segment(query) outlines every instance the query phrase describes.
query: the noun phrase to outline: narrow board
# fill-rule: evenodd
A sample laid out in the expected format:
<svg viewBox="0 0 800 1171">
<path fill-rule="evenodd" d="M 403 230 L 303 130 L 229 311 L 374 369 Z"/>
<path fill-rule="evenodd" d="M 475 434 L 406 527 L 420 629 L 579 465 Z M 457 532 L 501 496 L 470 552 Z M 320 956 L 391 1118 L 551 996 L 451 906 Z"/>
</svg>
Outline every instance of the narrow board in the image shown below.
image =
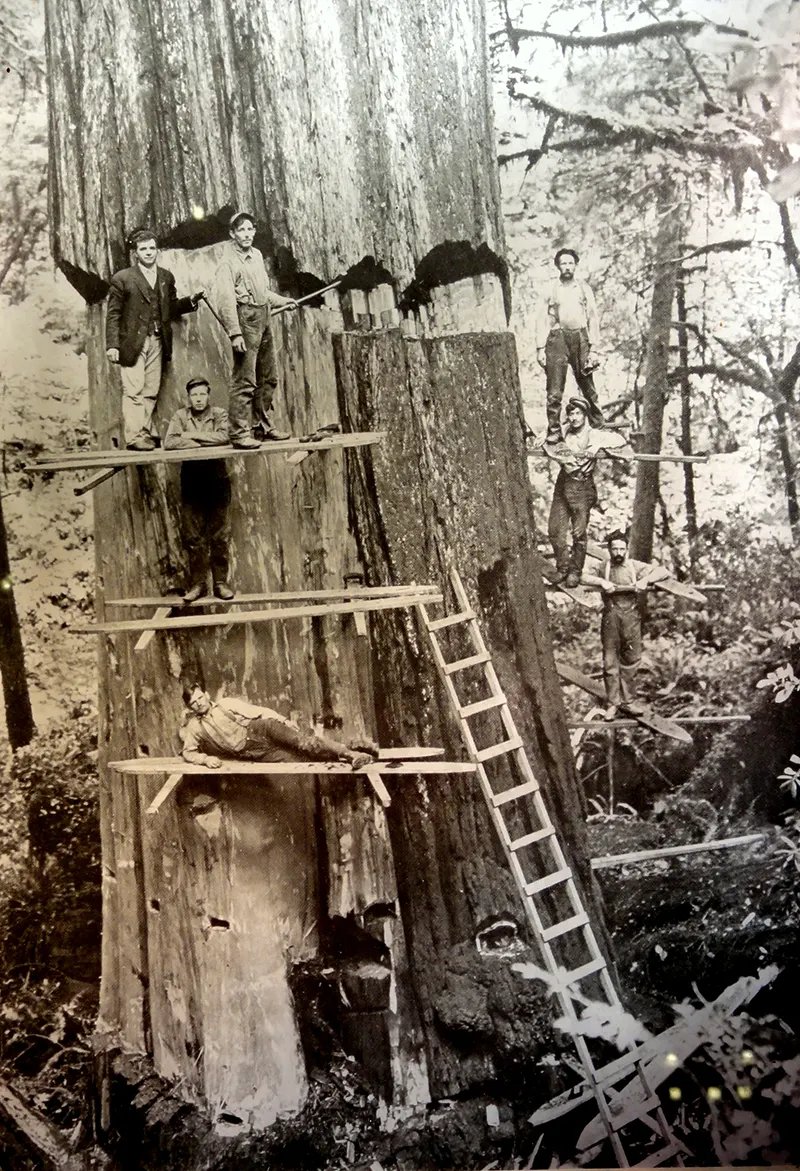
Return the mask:
<svg viewBox="0 0 800 1171">
<path fill-rule="evenodd" d="M 669 576 L 668 571 L 664 570 L 667 574 L 664 578 L 655 580 L 649 583 L 652 588 L 659 589 L 679 597 L 706 605 L 707 598 L 703 594 L 689 583 L 681 582 L 674 578 Z M 589 541 L 587 551 L 587 561 L 598 562 L 602 565 L 606 559 L 606 552 L 601 545 Z"/>
<path fill-rule="evenodd" d="M 301 451 L 317 452 L 326 450 L 367 446 L 381 442 L 385 438 L 386 432 L 366 432 L 334 435 L 329 438 L 312 442 L 295 439 L 265 442 L 259 448 L 247 449 L 225 446 L 165 451 L 162 447 L 148 453 L 125 450 L 91 451 L 84 453 L 65 453 L 41 456 L 25 465 L 27 471 L 40 473 L 58 471 L 133 466 L 145 466 L 153 464 L 192 462 L 263 455 L 269 456 Z"/>
<path fill-rule="evenodd" d="M 665 718 L 651 712 L 641 716 L 637 715 L 632 716 L 638 723 L 652 730 L 684 743 L 692 744 L 692 736 L 677 724 Z M 557 669 L 560 676 L 563 680 L 581 688 L 589 694 L 605 702 L 606 694 L 604 686 L 600 683 L 593 680 L 573 667 L 560 663 L 556 663 Z"/>
<path fill-rule="evenodd" d="M 588 609 L 596 610 L 601 608 L 602 602 L 598 594 L 583 587 L 569 588 L 561 583 L 554 580 L 558 575 L 558 571 L 544 560 L 540 558 L 540 568 L 542 575 L 549 584 L 550 588 L 557 590 L 565 595 L 578 604 Z"/>
<path fill-rule="evenodd" d="M 108 767 L 118 773 L 138 775 L 180 774 L 185 775 L 300 775 L 333 774 L 358 775 L 370 771 L 395 775 L 475 773 L 478 767 L 473 763 L 425 759 L 400 760 L 396 759 L 372 761 L 362 769 L 354 770 L 345 762 L 302 761 L 298 762 L 257 762 L 242 760 L 223 760 L 219 769 L 189 763 L 180 758 L 144 757 L 126 760 L 110 761 Z"/>
<path fill-rule="evenodd" d="M 211 606 L 223 607 L 259 603 L 300 601 L 313 599 L 335 601 L 362 600 L 372 598 L 385 598 L 424 594 L 440 594 L 439 587 L 433 585 L 359 587 L 348 590 L 304 590 L 249 594 L 237 594 L 233 599 L 226 601 L 213 596 L 204 596 L 188 604 L 181 595 L 174 595 L 118 599 L 106 599 L 104 605 L 129 608 L 164 607 L 179 608 L 187 610 Z"/>
</svg>

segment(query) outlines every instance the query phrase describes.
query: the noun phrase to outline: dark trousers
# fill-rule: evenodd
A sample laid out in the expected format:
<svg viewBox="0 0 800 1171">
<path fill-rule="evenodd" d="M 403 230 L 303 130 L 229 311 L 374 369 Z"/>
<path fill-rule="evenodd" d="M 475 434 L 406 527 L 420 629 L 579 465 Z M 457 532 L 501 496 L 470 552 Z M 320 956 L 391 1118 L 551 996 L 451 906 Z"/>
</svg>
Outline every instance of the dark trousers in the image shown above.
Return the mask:
<svg viewBox="0 0 800 1171">
<path fill-rule="evenodd" d="M 224 461 L 202 461 L 182 464 L 181 475 L 183 537 L 188 556 L 191 584 L 206 581 L 210 569 L 214 582 L 227 582 L 228 570 L 229 509 L 231 498 L 231 487 Z"/>
<path fill-rule="evenodd" d="M 239 758 L 263 762 L 300 761 L 338 761 L 346 750 L 346 746 L 330 739 L 294 728 L 282 722 L 259 716 L 250 722 L 247 729 L 247 739 Z"/>
<path fill-rule="evenodd" d="M 570 330 L 558 328 L 551 330 L 547 338 L 545 352 L 548 434 L 559 432 L 561 427 L 561 405 L 565 388 L 568 368 L 572 369 L 577 385 L 590 407 L 588 419 L 591 425 L 598 426 L 604 421 L 598 405 L 598 399 L 592 375 L 583 373 L 590 354 L 587 329 Z"/>
<path fill-rule="evenodd" d="M 246 347 L 244 355 L 234 352 L 229 403 L 230 439 L 233 443 L 251 437 L 254 429 L 268 430 L 272 425 L 269 415 L 277 385 L 277 379 L 274 346 L 267 306 L 238 305 L 237 309 L 241 331 Z"/>
<path fill-rule="evenodd" d="M 635 696 L 634 678 L 642 655 L 642 636 L 641 619 L 636 600 L 622 602 L 613 601 L 605 603 L 601 624 L 601 633 L 604 669 L 604 678 L 608 703 L 615 705 L 633 700 Z"/>
<path fill-rule="evenodd" d="M 554 551 L 557 569 L 563 574 L 572 569 L 581 574 L 586 556 L 588 524 L 591 510 L 598 501 L 594 479 L 591 475 L 586 479 L 576 479 L 562 469 L 559 473 L 555 486 L 548 522 L 548 535 Z M 572 536 L 572 550 L 569 545 L 570 532 Z"/>
</svg>

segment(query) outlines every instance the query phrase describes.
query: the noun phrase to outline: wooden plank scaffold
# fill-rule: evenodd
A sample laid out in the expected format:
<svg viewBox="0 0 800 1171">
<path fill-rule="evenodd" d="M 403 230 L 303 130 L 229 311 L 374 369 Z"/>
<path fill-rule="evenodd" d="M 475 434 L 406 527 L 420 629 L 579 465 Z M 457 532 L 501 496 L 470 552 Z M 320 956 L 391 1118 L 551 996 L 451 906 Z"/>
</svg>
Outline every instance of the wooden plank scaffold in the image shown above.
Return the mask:
<svg viewBox="0 0 800 1171">
<path fill-rule="evenodd" d="M 544 801 L 523 742 L 519 734 L 477 620 L 458 574 L 453 568 L 450 575 L 458 612 L 432 620 L 424 601 L 416 605 L 422 626 L 427 633 L 438 671 L 456 717 L 484 797 L 545 965 L 540 977 L 552 988 L 568 1021 L 590 1094 L 596 1100 L 601 1124 L 620 1167 L 630 1166 L 621 1131 L 638 1122 L 664 1145 L 646 1155 L 645 1166 L 658 1166 L 672 1160 L 682 1167 L 682 1144 L 674 1137 L 636 1046 L 612 1065 L 613 1073 L 597 1070 L 575 1008 L 590 1003 L 579 987 L 583 981 L 596 978 L 609 1005 L 621 1010 L 619 997 Z M 495 709 L 502 722 L 505 740 L 479 749 L 470 722 L 475 716 Z M 473 667 L 482 671 L 488 694 L 483 700 L 464 704 L 455 685 L 455 677 Z M 438 632 L 462 626 L 475 652 L 455 661 L 446 660 Z M 521 783 L 496 792 L 485 765 L 504 757 L 510 760 Z M 558 961 L 552 944 L 568 935 L 587 957 L 569 972 Z M 544 926 L 550 913 L 543 899 L 557 888 L 565 894 L 572 911 L 566 919 Z M 516 838 L 506 819 L 514 808 L 524 807 L 537 828 Z M 637 1093 L 622 1106 L 623 1094 L 635 1085 Z M 631 1082 L 620 1091 L 614 1088 L 622 1079 Z M 536 856 L 523 862 L 527 850 L 534 850 Z"/>
<path fill-rule="evenodd" d="M 229 600 L 223 600 L 213 596 L 204 596 L 188 603 L 180 595 L 154 596 L 105 600 L 105 607 L 128 609 L 153 609 L 152 618 L 157 624 L 172 616 L 175 610 L 183 617 L 213 607 L 216 612 L 230 612 L 230 607 L 250 606 L 268 603 L 279 605 L 291 602 L 344 603 L 406 598 L 438 593 L 437 586 L 403 586 L 356 587 L 340 590 L 327 589 L 240 594 Z M 144 628 L 134 647 L 136 653 L 145 650 L 161 627 L 152 625 Z M 369 610 L 357 609 L 352 612 L 358 635 L 367 636 L 366 614 Z M 93 632 L 96 628 L 84 628 L 81 632 Z M 282 616 L 305 616 L 296 614 L 288 615 L 282 610 Z"/>
<path fill-rule="evenodd" d="M 378 587 L 339 591 L 323 591 L 331 596 L 322 602 L 306 601 L 299 605 L 281 605 L 282 601 L 294 601 L 300 598 L 318 598 L 320 594 L 296 592 L 280 595 L 245 595 L 228 603 L 214 598 L 213 604 L 224 611 L 220 613 L 198 613 L 196 605 L 192 604 L 192 613 L 173 616 L 171 612 L 180 599 L 150 599 L 118 600 L 115 605 L 156 605 L 155 613 L 149 618 L 117 620 L 71 627 L 71 633 L 92 634 L 140 633 L 155 631 L 173 632 L 206 627 L 226 627 L 236 625 L 332 615 L 364 615 L 371 612 L 412 607 L 422 602 L 432 604 L 443 601 L 443 595 L 435 586 L 424 585 L 417 587 Z M 266 609 L 231 611 L 230 607 L 259 601 L 266 596 L 278 603 Z M 202 605 L 209 606 L 213 600 L 204 599 Z"/>
<path fill-rule="evenodd" d="M 391 801 L 382 779 L 383 775 L 433 775 L 475 773 L 475 765 L 468 761 L 446 761 L 438 758 L 444 754 L 440 747 L 380 748 L 377 759 L 357 770 L 344 762 L 299 761 L 285 762 L 259 762 L 244 760 L 223 760 L 217 768 L 187 762 L 180 757 L 168 758 L 143 757 L 109 762 L 108 767 L 117 773 L 137 776 L 167 774 L 167 779 L 147 808 L 147 814 L 154 815 L 187 776 L 260 776 L 293 775 L 307 778 L 319 775 L 366 776 L 382 805 L 387 808 Z"/>
<path fill-rule="evenodd" d="M 381 442 L 386 436 L 385 432 L 331 434 L 328 438 L 317 440 L 292 439 L 279 441 L 269 441 L 256 448 L 240 448 L 230 445 L 190 449 L 168 450 L 161 448 L 145 452 L 120 449 L 40 455 L 26 464 L 27 472 L 43 474 L 58 471 L 121 468 L 131 466 L 207 461 L 211 459 L 248 458 L 255 456 L 289 455 L 298 452 L 314 452 L 368 446 Z"/>
</svg>

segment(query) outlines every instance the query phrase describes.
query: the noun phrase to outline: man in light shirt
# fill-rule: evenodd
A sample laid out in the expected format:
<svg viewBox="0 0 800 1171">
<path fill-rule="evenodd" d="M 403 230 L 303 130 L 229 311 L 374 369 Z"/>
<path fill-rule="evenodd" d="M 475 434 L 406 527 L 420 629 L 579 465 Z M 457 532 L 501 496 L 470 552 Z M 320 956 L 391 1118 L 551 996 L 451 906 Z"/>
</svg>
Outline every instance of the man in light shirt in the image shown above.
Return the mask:
<svg viewBox="0 0 800 1171">
<path fill-rule="evenodd" d="M 599 326 L 596 305 L 591 288 L 575 275 L 579 255 L 573 249 L 560 249 L 555 255 L 554 262 L 560 274 L 550 283 L 539 305 L 536 320 L 537 361 L 546 373 L 547 419 L 548 423 L 547 442 L 558 442 L 562 437 L 560 415 L 568 368 L 572 369 L 578 388 L 589 405 L 589 421 L 594 426 L 601 426 L 603 421 L 592 373 L 597 364 L 593 354 L 599 344 Z"/>
<path fill-rule="evenodd" d="M 372 745 L 359 745 L 354 748 L 311 732 L 304 732 L 294 723 L 271 709 L 254 705 L 242 699 L 225 698 L 215 701 L 198 684 L 184 688 L 183 697 L 187 709 L 180 730 L 183 760 L 213 768 L 219 768 L 223 759 L 256 761 L 269 763 L 299 761 L 345 761 L 357 770 L 370 764 L 377 758 L 377 749 Z"/>
<path fill-rule="evenodd" d="M 603 593 L 603 612 L 601 624 L 604 676 L 607 699 L 606 718 L 613 719 L 620 709 L 634 716 L 646 714 L 646 706 L 635 698 L 635 678 L 642 655 L 642 621 L 638 598 L 646 591 L 651 576 L 661 568 L 628 558 L 628 543 L 626 533 L 616 530 L 607 536 L 608 557 L 597 575 L 587 575 L 587 579 L 600 586 Z"/>
<path fill-rule="evenodd" d="M 269 285 L 269 279 L 261 252 L 253 246 L 255 227 L 253 215 L 244 211 L 236 211 L 229 222 L 230 241 L 226 246 L 225 255 L 217 270 L 209 303 L 228 334 L 231 342 L 233 362 L 228 409 L 232 446 L 246 449 L 258 447 L 263 439 L 278 440 L 288 439 L 290 435 L 275 428 L 270 414 L 277 383 L 275 355 L 270 322 L 270 309 L 279 307 L 296 308 L 296 302 L 273 291 Z"/>
<path fill-rule="evenodd" d="M 585 400 L 575 397 L 566 403 L 566 425 L 563 441 L 546 449 L 549 455 L 561 465 L 552 500 L 548 525 L 548 535 L 554 551 L 559 580 L 569 589 L 579 586 L 586 555 L 588 525 L 591 509 L 598 503 L 597 491 L 593 473 L 599 456 L 604 453 L 620 458 L 632 458 L 634 453 L 624 437 L 617 432 L 592 428 L 587 418 L 589 407 Z"/>
</svg>

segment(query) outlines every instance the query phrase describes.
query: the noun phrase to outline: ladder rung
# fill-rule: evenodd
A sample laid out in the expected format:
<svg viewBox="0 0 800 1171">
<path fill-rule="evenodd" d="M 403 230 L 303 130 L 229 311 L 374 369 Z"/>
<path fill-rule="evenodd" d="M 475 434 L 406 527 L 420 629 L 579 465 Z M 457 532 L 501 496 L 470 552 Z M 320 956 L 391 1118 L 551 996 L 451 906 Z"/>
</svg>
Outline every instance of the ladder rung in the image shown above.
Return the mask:
<svg viewBox="0 0 800 1171">
<path fill-rule="evenodd" d="M 588 916 L 584 910 L 575 915 L 542 931 L 541 937 L 544 942 L 548 942 L 571 931 L 575 930 L 588 924 Z"/>
<path fill-rule="evenodd" d="M 536 894 L 555 885 L 562 883 L 572 878 L 572 872 L 570 868 L 565 868 L 554 872 L 542 878 L 525 885 L 525 891 L 526 895 L 531 895 Z"/>
<path fill-rule="evenodd" d="M 514 801 L 527 795 L 539 791 L 538 781 L 532 780 L 499 793 L 492 795 L 492 802 L 495 807 L 498 807 L 509 802 Z"/>
<path fill-rule="evenodd" d="M 471 610 L 466 611 L 428 622 L 428 631 L 435 631 L 463 623 L 476 618 L 475 612 Z"/>
<path fill-rule="evenodd" d="M 445 663 L 443 667 L 445 674 L 449 675 L 459 671 L 464 670 L 472 666 L 480 665 L 490 661 L 491 657 L 488 652 L 482 652 L 463 659 L 449 663 Z"/>
<path fill-rule="evenodd" d="M 507 753 L 520 749 L 524 747 L 523 740 L 519 737 L 513 737 L 505 741 L 481 750 L 476 753 L 476 758 L 478 762 L 482 763 Z"/>
<path fill-rule="evenodd" d="M 477 702 L 466 705 L 458 709 L 458 713 L 461 718 L 467 718 L 480 713 L 506 704 L 507 700 L 504 694 L 499 694 Z"/>
<path fill-rule="evenodd" d="M 515 852 L 525 847 L 540 841 L 556 833 L 554 826 L 550 825 L 516 839 L 510 843 L 510 849 Z"/>
<path fill-rule="evenodd" d="M 659 1166 L 669 1158 L 684 1153 L 684 1147 L 680 1143 L 673 1141 L 658 1151 L 650 1153 L 644 1160 L 633 1165 L 635 1167 L 652 1167 Z"/>
<path fill-rule="evenodd" d="M 595 974 L 606 966 L 606 962 L 603 957 L 599 957 L 568 973 L 564 979 L 564 983 L 568 985 L 577 983 L 591 975 Z"/>
<path fill-rule="evenodd" d="M 613 1100 L 609 1102 L 609 1108 L 613 1130 L 618 1131 L 624 1128 L 634 1121 L 660 1108 L 661 1103 L 657 1095 L 652 1095 L 645 1099 L 631 1102 L 617 1113 L 615 1113 Z"/>
</svg>

